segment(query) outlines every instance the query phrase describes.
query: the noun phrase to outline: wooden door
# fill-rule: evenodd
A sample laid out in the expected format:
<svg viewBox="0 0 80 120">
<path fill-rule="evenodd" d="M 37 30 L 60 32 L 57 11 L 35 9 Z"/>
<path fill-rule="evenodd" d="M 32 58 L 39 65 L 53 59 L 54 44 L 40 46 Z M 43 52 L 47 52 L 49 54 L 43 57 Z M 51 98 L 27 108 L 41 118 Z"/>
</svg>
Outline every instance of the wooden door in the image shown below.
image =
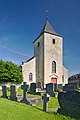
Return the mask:
<svg viewBox="0 0 80 120">
<path fill-rule="evenodd" d="M 51 79 L 51 83 L 57 84 L 57 78 L 52 77 Z"/>
</svg>

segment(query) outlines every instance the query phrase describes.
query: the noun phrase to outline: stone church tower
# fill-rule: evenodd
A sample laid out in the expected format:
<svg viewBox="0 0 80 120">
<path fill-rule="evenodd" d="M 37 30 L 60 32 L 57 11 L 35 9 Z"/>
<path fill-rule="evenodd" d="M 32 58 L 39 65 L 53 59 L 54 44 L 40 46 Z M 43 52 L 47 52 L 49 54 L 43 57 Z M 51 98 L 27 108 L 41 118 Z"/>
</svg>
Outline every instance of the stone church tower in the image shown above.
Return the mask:
<svg viewBox="0 0 80 120">
<path fill-rule="evenodd" d="M 33 42 L 34 44 L 34 57 L 33 57 L 27 61 L 22 65 L 23 75 L 24 82 L 25 81 L 29 84 L 33 82 L 38 83 L 38 82 L 42 83 L 42 84 L 45 88 L 45 84 L 49 83 L 53 83 L 65 85 L 68 81 L 68 71 L 63 65 L 63 36 L 60 35 L 55 32 L 55 31 L 50 24 L 48 20 L 46 20 L 46 22 L 44 26 L 42 31 L 35 41 Z"/>
</svg>

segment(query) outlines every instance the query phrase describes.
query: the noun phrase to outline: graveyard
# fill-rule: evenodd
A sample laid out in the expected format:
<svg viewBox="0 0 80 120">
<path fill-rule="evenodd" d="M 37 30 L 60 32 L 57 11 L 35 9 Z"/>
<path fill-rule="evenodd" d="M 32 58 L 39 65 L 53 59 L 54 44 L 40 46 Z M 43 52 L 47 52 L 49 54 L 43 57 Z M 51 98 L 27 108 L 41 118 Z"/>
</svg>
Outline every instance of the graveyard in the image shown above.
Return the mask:
<svg viewBox="0 0 80 120">
<path fill-rule="evenodd" d="M 35 120 L 35 119 L 39 120 L 43 119 L 41 120 L 65 120 L 63 119 L 71 120 L 75 120 L 68 117 L 65 117 L 65 116 L 54 113 L 46 113 L 41 110 L 37 109 L 34 107 L 29 106 L 18 102 L 9 101 L 9 100 L 1 98 L 0 101 L 0 111 L 1 115 L 0 116 L 0 120 L 6 120 L 4 119 L 9 120 L 26 120 L 24 119 L 31 120 Z"/>
<path fill-rule="evenodd" d="M 25 82 L 20 83 L 16 84 L 17 80 L 16 82 L 14 82 L 16 79 L 13 79 L 14 81 L 11 81 L 9 79 L 10 75 L 6 75 L 9 76 L 4 79 L 8 81 L 6 82 L 3 81 L 5 80 L 1 77 L 5 75 L 4 74 L 1 76 L 0 93 L 0 110 L 1 114 L 0 116 L 0 120 L 5 120 L 3 119 L 10 120 L 25 120 L 27 117 L 27 120 L 35 120 L 35 119 L 39 120 L 43 119 L 42 120 L 79 120 L 80 118 L 80 90 L 76 87 L 78 86 L 74 87 L 74 86 L 69 84 L 65 84 L 65 86 L 62 86 L 62 84 L 50 83 L 46 84 L 45 88 L 42 88 L 42 84 L 39 82 L 40 83 L 36 83 L 32 82 L 30 85 Z M 5 62 L 6 69 L 7 71 L 7 67 L 8 67 L 10 71 L 7 73 L 11 73 L 12 74 L 12 66 L 13 66 L 13 74 L 14 76 L 14 67 L 16 67 L 15 69 L 21 69 L 16 66 L 15 66 L 11 63 L 7 62 L 6 64 Z M 21 75 L 21 72 L 17 73 Z M 9 67 L 9 63 L 11 66 L 11 67 Z M 21 81 L 21 77 L 20 80 L 18 81 Z M 10 83 L 8 83 L 9 81 L 10 81 Z M 2 68 L 4 68 L 3 66 Z M 4 70 L 5 72 L 5 69 Z"/>
<path fill-rule="evenodd" d="M 80 51 L 80 39 L 79 41 L 80 33 L 80 4 L 80 0 L 40 0 L 33 0 L 35 1 L 29 0 L 0 0 L 0 120 L 80 120 Z"/>
<path fill-rule="evenodd" d="M 26 82 L 22 82 L 24 83 L 16 90 L 16 89 L 15 85 L 11 85 L 9 89 L 4 85 L 2 86 L 2 90 L 0 90 L 0 110 L 1 114 L 0 116 L 0 120 L 5 120 L 3 119 L 10 120 L 23 120 L 27 118 L 27 120 L 36 120 L 34 119 L 41 120 L 39 119 L 46 120 L 79 120 L 80 116 L 80 96 L 79 98 L 80 94 L 78 91 L 77 93 L 72 91 L 70 91 L 66 93 L 62 92 L 56 97 L 57 96 L 52 96 L 46 93 L 48 92 L 48 91 L 41 94 L 42 95 L 35 93 L 35 94 L 29 91 L 28 93 L 28 86 Z M 73 100 L 73 102 L 69 101 L 72 100 Z M 66 97 L 69 96 L 68 98 Z M 75 107 L 74 109 L 72 108 Z M 71 115 L 70 113 L 71 110 Z M 68 105 L 69 103 L 69 107 Z M 48 88 L 48 85 L 47 86 Z"/>
</svg>

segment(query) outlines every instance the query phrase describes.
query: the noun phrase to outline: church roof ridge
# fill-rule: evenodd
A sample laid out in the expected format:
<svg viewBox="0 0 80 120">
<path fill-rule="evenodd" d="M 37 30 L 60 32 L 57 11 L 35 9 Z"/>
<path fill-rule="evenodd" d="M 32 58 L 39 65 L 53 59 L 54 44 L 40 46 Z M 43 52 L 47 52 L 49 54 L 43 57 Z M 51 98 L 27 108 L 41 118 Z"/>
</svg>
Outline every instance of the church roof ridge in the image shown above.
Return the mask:
<svg viewBox="0 0 80 120">
<path fill-rule="evenodd" d="M 26 63 L 30 61 L 35 57 L 33 56 L 26 61 L 23 63 Z"/>
</svg>

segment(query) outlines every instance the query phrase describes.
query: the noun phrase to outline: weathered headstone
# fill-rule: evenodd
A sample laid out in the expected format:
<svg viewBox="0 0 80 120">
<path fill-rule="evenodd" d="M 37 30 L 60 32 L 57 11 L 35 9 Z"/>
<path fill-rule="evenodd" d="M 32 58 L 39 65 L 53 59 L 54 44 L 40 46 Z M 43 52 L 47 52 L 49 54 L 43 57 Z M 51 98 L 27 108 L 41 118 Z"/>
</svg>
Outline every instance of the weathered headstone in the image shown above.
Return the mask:
<svg viewBox="0 0 80 120">
<path fill-rule="evenodd" d="M 36 94 L 36 83 L 31 83 L 30 86 L 30 93 L 32 94 Z"/>
<path fill-rule="evenodd" d="M 63 86 L 63 90 L 66 91 L 73 91 L 75 89 L 74 85 L 65 84 L 67 85 Z"/>
<path fill-rule="evenodd" d="M 2 85 L 2 97 L 5 98 L 9 98 L 7 96 L 7 92 L 5 84 L 3 87 Z"/>
<path fill-rule="evenodd" d="M 40 82 L 37 83 L 37 88 L 42 88 L 42 83 Z"/>
<path fill-rule="evenodd" d="M 79 85 L 80 85 L 79 83 L 69 83 L 65 85 L 74 86 L 74 89 L 79 89 Z"/>
<path fill-rule="evenodd" d="M 15 85 L 11 85 L 10 88 L 10 100 L 17 101 L 16 93 L 16 89 Z"/>
<path fill-rule="evenodd" d="M 58 84 L 58 89 L 61 88 L 59 89 L 63 89 L 63 88 L 62 84 Z"/>
<path fill-rule="evenodd" d="M 74 91 L 60 92 L 58 95 L 58 99 L 60 107 L 58 110 L 59 113 L 61 114 L 70 116 L 78 118 L 76 119 L 79 120 L 80 116 L 80 92 L 79 91 L 75 91 L 74 89 Z"/>
<path fill-rule="evenodd" d="M 43 97 L 42 95 L 43 105 L 43 111 L 46 111 L 44 112 L 48 111 L 48 106 L 49 96 L 46 92 Z"/>
<path fill-rule="evenodd" d="M 30 103 L 27 99 L 27 94 L 26 96 L 27 92 L 28 86 L 25 81 L 24 83 L 23 81 L 23 85 L 21 85 L 21 89 L 23 89 L 23 99 L 20 101 L 27 104 L 31 104 Z"/>
<path fill-rule="evenodd" d="M 46 93 L 47 93 L 52 96 L 54 96 L 54 92 L 56 88 L 55 89 L 55 84 L 51 83 L 47 83 L 49 84 L 46 84 Z"/>
</svg>

